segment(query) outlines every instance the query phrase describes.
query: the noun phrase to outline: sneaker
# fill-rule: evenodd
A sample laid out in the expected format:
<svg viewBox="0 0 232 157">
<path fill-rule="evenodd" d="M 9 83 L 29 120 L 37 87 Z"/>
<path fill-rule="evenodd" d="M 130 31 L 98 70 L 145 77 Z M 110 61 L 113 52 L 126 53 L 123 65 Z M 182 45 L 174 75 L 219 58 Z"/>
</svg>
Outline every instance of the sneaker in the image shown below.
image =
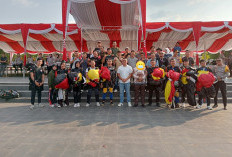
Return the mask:
<svg viewBox="0 0 232 157">
<path fill-rule="evenodd" d="M 40 108 L 44 107 L 44 105 L 40 103 L 39 102 L 38 107 L 40 107 Z"/>
<path fill-rule="evenodd" d="M 114 92 L 118 92 L 117 88 L 116 90 L 115 88 Z"/>
<path fill-rule="evenodd" d="M 212 107 L 211 106 L 207 106 L 208 111 L 209 110 L 212 110 Z"/>
<path fill-rule="evenodd" d="M 129 103 L 128 101 L 128 107 L 131 107 L 132 106 L 130 101 Z"/>
<path fill-rule="evenodd" d="M 34 109 L 34 105 L 30 105 L 29 107 L 32 111 Z"/>
<path fill-rule="evenodd" d="M 89 107 L 91 105 L 88 103 L 87 102 L 86 107 Z"/>
<path fill-rule="evenodd" d="M 99 102 L 96 103 L 96 104 L 99 108 L 101 106 Z"/>
<path fill-rule="evenodd" d="M 80 105 L 81 104 L 78 103 L 74 104 L 74 108 L 80 107 Z"/>
<path fill-rule="evenodd" d="M 185 103 L 182 103 L 182 107 L 185 108 L 186 107 Z"/>
<path fill-rule="evenodd" d="M 213 107 L 213 108 L 217 108 L 219 106 L 215 104 Z"/>
<path fill-rule="evenodd" d="M 56 106 L 59 108 L 61 108 L 61 105 L 59 104 Z"/>
<path fill-rule="evenodd" d="M 227 108 L 228 107 L 224 106 L 224 110 L 227 110 Z"/>
<path fill-rule="evenodd" d="M 160 107 L 160 103 L 156 103 L 156 106 L 159 107 Z"/>
<path fill-rule="evenodd" d="M 138 104 L 134 104 L 133 107 L 138 107 Z"/>
<path fill-rule="evenodd" d="M 197 104 L 196 109 L 200 109 L 202 106 L 203 105 L 198 105 Z"/>
<path fill-rule="evenodd" d="M 66 107 L 67 107 L 67 104 L 65 102 L 63 106 Z"/>
<path fill-rule="evenodd" d="M 105 104 L 104 100 L 102 103 L 102 106 L 106 105 Z"/>
<path fill-rule="evenodd" d="M 119 107 L 123 106 L 123 103 L 119 103 L 118 105 Z"/>
<path fill-rule="evenodd" d="M 52 108 L 56 105 L 53 104 L 48 105 Z"/>
</svg>

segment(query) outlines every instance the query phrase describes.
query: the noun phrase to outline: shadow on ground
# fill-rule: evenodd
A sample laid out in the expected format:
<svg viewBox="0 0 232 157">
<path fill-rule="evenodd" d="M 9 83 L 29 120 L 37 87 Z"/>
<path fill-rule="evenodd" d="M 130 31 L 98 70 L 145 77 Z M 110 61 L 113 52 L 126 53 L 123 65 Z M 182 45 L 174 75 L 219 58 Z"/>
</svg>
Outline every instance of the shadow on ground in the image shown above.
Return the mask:
<svg viewBox="0 0 232 157">
<path fill-rule="evenodd" d="M 115 123 L 119 125 L 120 129 L 123 129 L 138 126 L 138 130 L 143 130 L 153 128 L 159 126 L 167 127 L 180 125 L 187 122 L 216 112 L 221 111 L 221 109 L 213 110 L 209 111 L 205 109 L 197 110 L 190 107 L 183 109 L 170 110 L 163 106 L 159 108 L 155 107 L 148 107 L 144 108 L 140 107 L 134 108 L 130 108 L 125 106 L 121 107 L 112 106 L 107 106 L 101 107 L 91 106 L 88 108 L 84 107 L 78 108 L 74 108 L 71 106 L 63 108 L 49 108 L 51 107 L 38 108 L 31 110 L 26 106 L 19 106 L 9 107 L 5 106 L 0 108 L 0 123 L 10 123 L 10 125 L 19 125 L 29 123 L 33 123 L 33 125 L 58 124 L 63 124 L 65 123 L 76 122 L 76 127 L 93 125 L 100 126 L 106 126 Z"/>
</svg>

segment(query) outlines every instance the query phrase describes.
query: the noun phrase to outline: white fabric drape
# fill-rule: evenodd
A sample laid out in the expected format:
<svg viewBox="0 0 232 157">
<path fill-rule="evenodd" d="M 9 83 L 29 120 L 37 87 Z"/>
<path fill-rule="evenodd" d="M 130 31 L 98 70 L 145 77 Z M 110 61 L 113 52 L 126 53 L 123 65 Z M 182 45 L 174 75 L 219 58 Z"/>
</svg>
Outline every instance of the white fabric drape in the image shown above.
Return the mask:
<svg viewBox="0 0 232 157">
<path fill-rule="evenodd" d="M 0 47 L 3 51 L 8 52 L 14 52 L 14 51 L 7 43 L 3 42 L 0 41 Z"/>
<path fill-rule="evenodd" d="M 47 51 L 42 45 L 40 42 L 27 42 L 27 50 L 31 51 L 46 52 Z"/>
<path fill-rule="evenodd" d="M 139 9 L 136 1 L 135 1 L 122 5 L 121 6 L 121 12 L 122 26 L 138 26 L 140 22 L 139 15 Z"/>
<path fill-rule="evenodd" d="M 16 33 L 18 34 L 10 34 L 12 35 L 6 34 L 0 34 L 7 38 L 11 40 L 18 41 L 23 41 L 22 34 L 20 33 Z"/>
<path fill-rule="evenodd" d="M 21 29 L 15 30 L 5 30 L 1 28 L 0 27 L 0 32 L 2 32 L 6 34 L 16 34 L 21 32 Z"/>
<path fill-rule="evenodd" d="M 91 27 L 91 26 L 95 28 L 101 28 L 101 25 L 98 16 L 95 4 L 94 2 L 86 3 L 76 3 L 72 2 L 70 10 L 71 15 L 73 16 L 78 26 L 83 28 L 84 27 Z"/>
<path fill-rule="evenodd" d="M 55 28 L 55 24 L 51 24 L 51 27 L 47 29 L 43 30 L 37 30 L 29 29 L 29 33 L 38 34 L 43 34 L 47 33 L 51 31 Z"/>
</svg>

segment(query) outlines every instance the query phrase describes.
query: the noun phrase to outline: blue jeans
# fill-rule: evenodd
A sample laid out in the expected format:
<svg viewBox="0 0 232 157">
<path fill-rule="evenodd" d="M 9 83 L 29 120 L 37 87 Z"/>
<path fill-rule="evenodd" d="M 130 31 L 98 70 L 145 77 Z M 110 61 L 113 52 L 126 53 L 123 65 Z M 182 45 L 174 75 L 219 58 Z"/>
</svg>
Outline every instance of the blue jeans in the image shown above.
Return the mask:
<svg viewBox="0 0 232 157">
<path fill-rule="evenodd" d="M 126 92 L 127 98 L 127 102 L 131 102 L 130 89 L 130 83 L 119 83 L 120 93 L 120 103 L 123 103 L 124 101 L 124 89 Z"/>
</svg>

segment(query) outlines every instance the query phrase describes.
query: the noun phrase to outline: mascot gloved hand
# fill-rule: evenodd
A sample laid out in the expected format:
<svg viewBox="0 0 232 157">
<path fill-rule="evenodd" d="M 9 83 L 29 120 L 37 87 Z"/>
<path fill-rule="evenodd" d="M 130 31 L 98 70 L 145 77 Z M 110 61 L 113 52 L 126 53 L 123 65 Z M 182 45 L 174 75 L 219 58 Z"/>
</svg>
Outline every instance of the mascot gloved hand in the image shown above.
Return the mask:
<svg viewBox="0 0 232 157">
<path fill-rule="evenodd" d="M 152 74 L 152 78 L 156 81 L 161 81 L 159 80 L 165 77 L 165 73 L 163 69 L 161 68 L 158 68 L 154 69 L 154 70 Z"/>
<path fill-rule="evenodd" d="M 107 67 L 101 67 L 101 70 L 99 72 L 100 77 L 103 79 L 103 82 L 107 80 L 108 81 L 110 81 L 111 78 L 110 71 Z"/>
<path fill-rule="evenodd" d="M 97 85 L 97 83 L 99 83 L 100 76 L 99 75 L 99 69 L 90 69 L 87 74 L 89 78 L 90 79 L 86 78 L 86 83 L 91 86 L 94 87 L 98 86 Z"/>
<path fill-rule="evenodd" d="M 213 86 L 215 79 L 214 75 L 210 72 L 206 71 L 207 72 L 202 72 L 201 74 L 201 71 L 198 75 L 198 80 L 196 86 L 197 91 L 200 92 L 207 97 L 214 98 L 216 93 L 214 86 Z"/>
</svg>

